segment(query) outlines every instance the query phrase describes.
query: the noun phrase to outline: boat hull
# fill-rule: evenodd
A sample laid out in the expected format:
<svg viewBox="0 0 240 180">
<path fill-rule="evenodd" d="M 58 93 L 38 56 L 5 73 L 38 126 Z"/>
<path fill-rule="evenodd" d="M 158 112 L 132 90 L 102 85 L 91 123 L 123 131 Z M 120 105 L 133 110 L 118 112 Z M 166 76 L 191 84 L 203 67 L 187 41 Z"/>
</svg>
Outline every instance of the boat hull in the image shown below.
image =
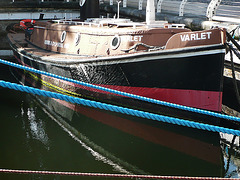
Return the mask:
<svg viewBox="0 0 240 180">
<path fill-rule="evenodd" d="M 13 47 L 15 56 L 19 63 L 28 66 L 51 73 L 77 80 L 97 85 L 130 93 L 155 99 L 183 105 L 193 107 L 221 112 L 222 98 L 223 69 L 224 65 L 224 48 L 221 44 L 216 46 L 188 48 L 150 53 L 142 53 L 135 55 L 123 56 L 94 60 L 79 61 L 73 60 L 54 61 L 51 57 L 43 59 L 36 57 L 36 58 Z M 89 88 L 76 84 L 67 82 L 53 78 L 41 76 L 42 81 L 49 83 L 60 91 L 65 93 L 69 93 L 73 95 L 79 95 L 89 97 L 96 99 L 105 96 L 109 101 L 114 99 L 114 95 L 98 90 Z"/>
</svg>

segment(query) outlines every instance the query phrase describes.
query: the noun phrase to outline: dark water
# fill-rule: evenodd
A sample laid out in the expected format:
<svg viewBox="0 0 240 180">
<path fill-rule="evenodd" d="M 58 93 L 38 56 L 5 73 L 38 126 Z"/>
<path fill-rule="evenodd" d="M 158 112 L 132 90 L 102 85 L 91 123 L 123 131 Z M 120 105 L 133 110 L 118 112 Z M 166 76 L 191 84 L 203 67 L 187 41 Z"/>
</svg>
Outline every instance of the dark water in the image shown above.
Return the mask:
<svg viewBox="0 0 240 180">
<path fill-rule="evenodd" d="M 234 177 L 239 177 L 239 155 L 223 143 L 219 133 L 215 133 L 187 128 L 128 116 L 90 108 L 38 96 L 34 96 L 24 93 L 2 88 L 0 88 L 0 108 L 1 112 L 0 125 L 0 168 L 7 169 L 63 171 L 76 172 L 102 173 L 139 174 L 160 175 L 189 176 Z M 112 179 L 114 178 L 71 177 L 55 175 L 22 175 L 6 174 L 0 173 L 0 179 L 30 179 L 34 180 L 41 179 Z M 9 68 L 0 64 L 0 79 L 12 82 L 16 81 L 10 72 Z"/>
</svg>

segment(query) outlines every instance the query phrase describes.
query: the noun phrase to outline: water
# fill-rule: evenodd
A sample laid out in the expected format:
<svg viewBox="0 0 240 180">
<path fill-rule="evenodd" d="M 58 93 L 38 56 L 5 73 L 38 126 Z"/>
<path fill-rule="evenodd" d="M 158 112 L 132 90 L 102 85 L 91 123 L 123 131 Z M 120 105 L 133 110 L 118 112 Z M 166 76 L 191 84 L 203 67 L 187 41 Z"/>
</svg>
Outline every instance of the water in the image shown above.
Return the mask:
<svg viewBox="0 0 240 180">
<path fill-rule="evenodd" d="M 96 157 L 91 154 L 92 152 L 86 149 L 83 144 L 80 143 L 71 136 L 60 126 L 43 112 L 41 108 L 34 100 L 32 96 L 19 92 L 5 89 L 1 89 L 1 123 L 0 128 L 1 146 L 0 151 L 1 156 L 0 163 L 2 168 L 19 169 L 49 170 L 62 171 L 99 172 L 105 172 L 112 173 L 112 169 L 100 161 L 96 160 Z M 17 178 L 28 179 L 42 179 L 37 176 L 25 176 L 17 176 Z M 12 179 L 12 175 L 6 175 L 2 176 L 0 173 L 0 179 L 7 178 Z M 52 177 L 44 177 L 44 179 L 52 179 Z M 55 177 L 54 179 L 59 179 Z"/>
<path fill-rule="evenodd" d="M 226 146 L 221 139 L 219 133 L 215 133 L 187 128 L 123 115 L 76 105 L 44 97 L 34 96 L 24 93 L 2 88 L 0 88 L 0 108 L 1 112 L 0 131 L 0 168 L 9 169 L 42 170 L 59 171 L 101 173 L 142 174 L 184 176 L 238 177 L 239 172 L 239 155 Z M 55 175 L 22 175 L 6 174 L 0 173 L 0 179 L 60 179 L 108 179 L 110 178 L 70 177 Z M 16 82 L 8 67 L 1 65 L 0 78 L 11 82 Z"/>
</svg>

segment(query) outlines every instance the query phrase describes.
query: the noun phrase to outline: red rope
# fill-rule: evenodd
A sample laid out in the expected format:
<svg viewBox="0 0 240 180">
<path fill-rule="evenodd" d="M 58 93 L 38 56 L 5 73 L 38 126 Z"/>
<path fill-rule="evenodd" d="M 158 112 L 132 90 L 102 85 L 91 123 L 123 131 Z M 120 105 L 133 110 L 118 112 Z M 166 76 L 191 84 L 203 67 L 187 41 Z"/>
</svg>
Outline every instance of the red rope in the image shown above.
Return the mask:
<svg viewBox="0 0 240 180">
<path fill-rule="evenodd" d="M 194 177 L 176 176 L 163 176 L 145 175 L 137 175 L 119 174 L 113 174 L 95 173 L 87 173 L 71 172 L 67 172 L 49 171 L 41 171 L 23 170 L 18 170 L 4 169 L 0 169 L 0 172 L 5 173 L 24 174 L 32 174 L 51 175 L 55 175 L 74 176 L 84 176 L 101 177 L 105 177 L 124 178 L 137 178 L 156 179 L 169 179 L 188 180 L 229 180 L 229 178 L 208 177 Z M 231 178 L 231 180 L 239 180 L 239 178 Z"/>
</svg>

